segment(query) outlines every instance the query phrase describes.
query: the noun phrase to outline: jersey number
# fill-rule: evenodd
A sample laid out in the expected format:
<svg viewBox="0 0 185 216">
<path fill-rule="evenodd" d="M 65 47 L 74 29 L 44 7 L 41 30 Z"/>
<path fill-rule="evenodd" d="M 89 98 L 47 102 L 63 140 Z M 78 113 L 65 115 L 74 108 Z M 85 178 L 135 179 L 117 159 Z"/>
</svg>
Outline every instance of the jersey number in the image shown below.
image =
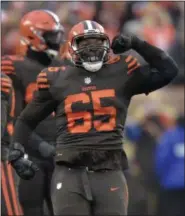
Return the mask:
<svg viewBox="0 0 185 216">
<path fill-rule="evenodd" d="M 68 125 L 68 130 L 72 133 L 87 133 L 92 128 L 92 124 L 97 131 L 110 131 L 114 129 L 116 125 L 116 110 L 113 106 L 109 106 L 105 107 L 101 106 L 101 99 L 106 98 L 114 98 L 115 96 L 115 90 L 111 89 L 106 89 L 108 90 L 92 91 L 91 93 L 91 97 L 86 93 L 81 93 L 68 96 L 65 100 L 65 112 L 67 117 Z M 92 115 L 91 113 L 87 111 L 75 112 L 72 111 L 72 105 L 77 102 L 81 102 L 83 104 L 91 103 L 92 101 L 94 111 L 93 115 L 96 116 L 110 116 L 108 122 L 103 122 L 99 120 L 92 120 Z M 82 119 L 83 123 L 79 125 L 77 125 L 75 121 Z"/>
</svg>

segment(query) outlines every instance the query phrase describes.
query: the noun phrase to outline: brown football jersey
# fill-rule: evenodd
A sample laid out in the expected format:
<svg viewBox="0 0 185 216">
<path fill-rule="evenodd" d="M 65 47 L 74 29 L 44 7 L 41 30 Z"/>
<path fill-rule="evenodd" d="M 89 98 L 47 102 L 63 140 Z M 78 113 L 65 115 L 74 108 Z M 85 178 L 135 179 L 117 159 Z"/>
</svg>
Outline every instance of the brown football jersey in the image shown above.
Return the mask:
<svg viewBox="0 0 185 216">
<path fill-rule="evenodd" d="M 38 75 L 37 82 L 39 91 L 37 96 L 29 107 L 30 114 L 34 119 L 31 125 L 37 125 L 37 123 L 50 113 L 54 111 L 56 112 L 57 131 L 57 150 L 70 147 L 74 147 L 84 149 L 89 149 L 93 148 L 100 149 L 121 149 L 122 145 L 123 131 L 129 105 L 132 96 L 136 94 L 145 93 L 147 94 L 155 89 L 148 82 L 146 86 L 142 84 L 149 78 L 152 71 L 147 64 L 143 64 L 139 59 L 132 55 L 122 55 L 110 60 L 103 68 L 96 73 L 92 73 L 87 71 L 82 68 L 70 67 L 50 67 L 44 70 Z M 35 107 L 39 107 L 39 109 L 35 109 Z M 26 113 L 29 113 L 26 108 Z"/>
<path fill-rule="evenodd" d="M 95 147 L 101 149 L 121 149 L 122 143 L 124 125 L 130 100 L 133 95 L 139 93 L 148 93 L 138 86 L 140 86 L 146 77 L 144 68 L 141 64 L 138 59 L 131 55 L 119 56 L 110 60 L 108 64 L 104 66 L 101 70 L 96 73 L 92 73 L 87 71 L 82 68 L 71 68 L 66 70 L 61 68 L 49 68 L 41 73 L 38 78 L 39 86 L 40 90 L 48 86 L 52 97 L 56 104 L 57 136 L 59 146 L 75 146 L 81 148 Z M 47 80 L 46 86 L 41 81 Z"/>
</svg>

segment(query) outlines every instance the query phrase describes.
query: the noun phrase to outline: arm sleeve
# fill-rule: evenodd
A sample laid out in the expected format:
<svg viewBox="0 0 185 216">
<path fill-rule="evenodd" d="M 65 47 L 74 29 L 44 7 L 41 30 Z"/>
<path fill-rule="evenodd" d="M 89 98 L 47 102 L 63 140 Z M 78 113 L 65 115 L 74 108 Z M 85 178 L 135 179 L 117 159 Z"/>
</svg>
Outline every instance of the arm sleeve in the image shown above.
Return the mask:
<svg viewBox="0 0 185 216">
<path fill-rule="evenodd" d="M 1 138 L 3 137 L 7 127 L 9 117 L 12 115 L 13 115 L 12 104 L 12 89 L 13 91 L 11 80 L 5 75 L 1 73 Z"/>
<path fill-rule="evenodd" d="M 167 85 L 176 77 L 178 73 L 178 69 L 176 64 L 171 57 L 167 55 L 164 51 L 147 43 L 142 41 L 138 44 L 136 44 L 134 48 L 144 59 L 147 63 L 143 65 L 138 65 L 135 70 L 136 71 L 132 70 L 132 73 L 127 75 L 130 75 L 130 79 L 131 85 L 129 89 L 132 95 L 140 94 L 143 93 L 148 94 L 151 92 L 161 88 Z"/>
<path fill-rule="evenodd" d="M 56 106 L 56 101 L 53 99 L 51 94 L 49 90 L 49 85 L 46 77 L 46 73 L 45 72 L 41 72 L 37 78 L 38 90 L 33 99 L 26 107 L 18 118 L 15 125 L 15 129 L 13 139 L 13 143 L 19 143 L 24 146 L 27 145 L 27 141 L 33 131 L 39 123 L 55 110 Z"/>
</svg>

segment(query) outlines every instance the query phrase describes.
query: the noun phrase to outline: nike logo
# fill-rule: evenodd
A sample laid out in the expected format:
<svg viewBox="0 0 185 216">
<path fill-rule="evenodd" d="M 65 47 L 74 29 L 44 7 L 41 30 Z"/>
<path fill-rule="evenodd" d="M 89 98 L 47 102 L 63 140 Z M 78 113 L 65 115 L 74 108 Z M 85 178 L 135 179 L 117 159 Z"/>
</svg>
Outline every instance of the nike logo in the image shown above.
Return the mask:
<svg viewBox="0 0 185 216">
<path fill-rule="evenodd" d="M 119 189 L 119 187 L 112 187 L 111 186 L 110 191 L 113 192 Z"/>
</svg>

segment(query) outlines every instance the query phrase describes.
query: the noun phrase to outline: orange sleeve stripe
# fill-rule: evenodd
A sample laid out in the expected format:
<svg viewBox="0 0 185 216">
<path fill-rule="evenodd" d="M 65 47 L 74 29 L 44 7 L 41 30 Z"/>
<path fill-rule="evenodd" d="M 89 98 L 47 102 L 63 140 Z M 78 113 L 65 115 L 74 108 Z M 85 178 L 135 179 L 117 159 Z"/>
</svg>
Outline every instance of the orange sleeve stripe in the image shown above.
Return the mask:
<svg viewBox="0 0 185 216">
<path fill-rule="evenodd" d="M 1 87 L 10 87 L 10 89 L 12 85 L 11 84 L 11 83 L 6 82 L 2 81 L 1 83 Z"/>
<path fill-rule="evenodd" d="M 12 61 L 8 60 L 2 60 L 1 63 L 2 67 L 4 65 L 13 65 Z"/>
<path fill-rule="evenodd" d="M 129 55 L 125 60 L 127 64 L 132 58 L 133 60 L 133 56 Z"/>
<path fill-rule="evenodd" d="M 115 56 L 117 57 L 112 57 L 108 60 L 107 64 L 111 64 L 115 63 L 120 60 L 120 56 Z"/>
<path fill-rule="evenodd" d="M 8 71 L 4 70 L 3 72 L 7 75 L 11 75 L 14 74 L 12 75 L 16 74 L 15 71 Z"/>
<path fill-rule="evenodd" d="M 37 76 L 40 77 L 47 77 L 47 73 L 46 72 L 42 72 Z"/>
<path fill-rule="evenodd" d="M 10 70 L 14 71 L 16 69 L 12 66 L 9 66 L 5 65 L 0 67 L 2 68 L 0 69 L 5 70 Z"/>
<path fill-rule="evenodd" d="M 12 98 L 11 105 L 10 116 L 13 117 L 15 116 L 15 92 L 13 88 L 12 89 Z"/>
<path fill-rule="evenodd" d="M 5 87 L 1 88 L 1 91 L 5 93 L 8 93 L 9 95 L 10 91 L 10 88 L 3 88 Z"/>
<path fill-rule="evenodd" d="M 133 59 L 128 65 L 128 69 L 129 69 L 135 65 L 137 64 L 137 59 Z"/>
<path fill-rule="evenodd" d="M 1 79 L 2 81 L 10 83 L 11 82 L 9 78 L 2 77 Z"/>
<path fill-rule="evenodd" d="M 12 137 L 14 130 L 14 128 L 13 123 L 8 123 L 7 126 L 7 130 L 10 136 L 11 135 Z"/>
<path fill-rule="evenodd" d="M 45 89 L 50 87 L 50 85 L 48 84 L 38 84 L 38 88 L 41 89 Z"/>
<path fill-rule="evenodd" d="M 58 72 L 60 69 L 60 67 L 48 67 L 47 70 L 48 68 L 48 72 Z"/>
<path fill-rule="evenodd" d="M 129 70 L 128 70 L 127 74 L 131 74 L 134 70 L 140 67 L 140 66 L 139 62 L 136 66 Z"/>
<path fill-rule="evenodd" d="M 38 83 L 42 82 L 43 84 L 43 82 L 47 83 L 48 81 L 48 79 L 46 78 L 38 77 L 37 82 Z"/>
</svg>

